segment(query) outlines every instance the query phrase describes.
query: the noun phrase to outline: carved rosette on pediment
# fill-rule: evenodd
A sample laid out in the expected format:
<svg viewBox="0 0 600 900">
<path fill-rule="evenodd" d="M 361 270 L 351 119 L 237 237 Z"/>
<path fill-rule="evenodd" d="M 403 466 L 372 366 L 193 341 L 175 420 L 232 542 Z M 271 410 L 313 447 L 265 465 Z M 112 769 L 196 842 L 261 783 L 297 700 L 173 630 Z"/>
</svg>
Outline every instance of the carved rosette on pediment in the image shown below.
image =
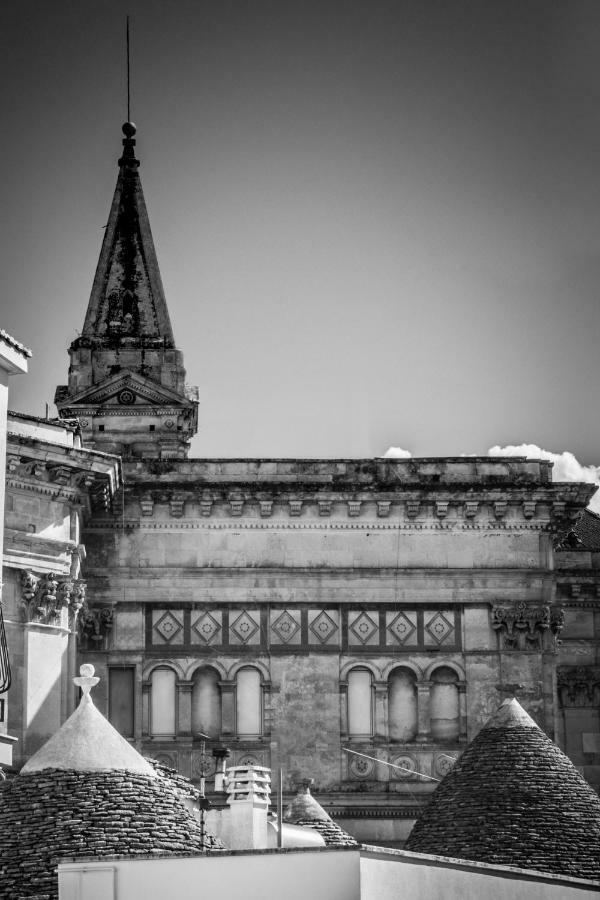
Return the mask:
<svg viewBox="0 0 600 900">
<path fill-rule="evenodd" d="M 79 641 L 82 648 L 98 650 L 106 649 L 112 630 L 114 619 L 114 611 L 112 607 L 91 607 L 84 601 L 77 620 Z"/>
<path fill-rule="evenodd" d="M 52 573 L 44 573 L 39 575 L 27 570 L 22 570 L 20 575 L 21 585 L 21 593 L 20 604 L 24 622 L 63 627 L 68 623 L 69 628 L 73 628 L 79 611 L 85 599 L 85 582 Z M 67 619 L 65 623 L 64 611 L 67 611 Z"/>
<path fill-rule="evenodd" d="M 557 671 L 557 681 L 558 697 L 561 708 L 578 707 L 597 707 L 600 703 L 600 666 L 558 666 Z"/>
<path fill-rule="evenodd" d="M 523 601 L 517 601 L 511 606 L 493 606 L 492 611 L 492 626 L 499 636 L 500 649 L 509 650 L 540 650 L 549 649 L 556 650 L 559 644 L 558 637 L 564 625 L 564 610 L 559 607 L 552 607 L 546 604 L 529 604 Z"/>
</svg>

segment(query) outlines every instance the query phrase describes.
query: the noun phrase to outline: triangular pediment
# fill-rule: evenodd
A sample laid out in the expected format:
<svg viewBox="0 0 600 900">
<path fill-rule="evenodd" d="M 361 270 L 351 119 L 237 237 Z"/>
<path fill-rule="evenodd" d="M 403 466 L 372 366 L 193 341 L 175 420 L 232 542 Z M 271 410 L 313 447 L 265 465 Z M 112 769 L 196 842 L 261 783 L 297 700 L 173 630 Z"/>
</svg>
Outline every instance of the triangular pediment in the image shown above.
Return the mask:
<svg viewBox="0 0 600 900">
<path fill-rule="evenodd" d="M 60 405 L 68 408 L 97 406 L 125 408 L 129 406 L 187 406 L 191 407 L 195 404 L 184 396 L 152 380 L 128 370 L 117 373 L 101 383 L 85 389 L 79 393 L 64 399 Z"/>
</svg>

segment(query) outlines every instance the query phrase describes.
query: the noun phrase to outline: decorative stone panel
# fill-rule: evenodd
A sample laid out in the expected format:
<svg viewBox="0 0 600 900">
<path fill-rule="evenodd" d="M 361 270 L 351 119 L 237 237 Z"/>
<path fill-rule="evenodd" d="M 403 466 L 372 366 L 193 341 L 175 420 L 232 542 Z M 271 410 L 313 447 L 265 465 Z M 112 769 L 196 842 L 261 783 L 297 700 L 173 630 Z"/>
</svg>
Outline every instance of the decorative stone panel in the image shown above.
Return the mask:
<svg viewBox="0 0 600 900">
<path fill-rule="evenodd" d="M 338 610 L 326 609 L 328 610 L 309 610 L 308 615 L 308 640 L 309 644 L 317 646 L 324 646 L 339 645 L 340 633 L 339 613 Z"/>
<path fill-rule="evenodd" d="M 90 649 L 106 649 L 112 631 L 114 619 L 114 612 L 112 607 L 98 607 L 90 608 L 84 605 L 78 619 L 78 630 L 81 646 Z"/>
<path fill-rule="evenodd" d="M 417 619 L 417 615 L 416 611 L 410 610 L 397 611 L 386 611 L 386 644 L 393 646 L 416 646 L 418 642 Z"/>
<path fill-rule="evenodd" d="M 184 615 L 182 610 L 152 610 L 152 645 L 181 645 L 184 641 Z"/>
<path fill-rule="evenodd" d="M 389 761 L 395 768 L 390 767 L 389 772 L 391 779 L 400 781 L 415 780 L 418 774 L 418 769 L 417 762 L 414 756 L 405 753 L 396 756 L 392 756 Z"/>
<path fill-rule="evenodd" d="M 434 757 L 433 768 L 434 775 L 441 779 L 453 768 L 458 758 L 457 755 L 445 753 L 439 753 Z"/>
<path fill-rule="evenodd" d="M 492 626 L 497 632 L 499 636 L 500 648 L 508 650 L 544 650 L 549 643 L 552 648 L 556 649 L 559 635 L 564 625 L 564 609 L 543 604 L 528 604 L 523 601 L 517 601 L 511 606 L 495 606 L 492 610 Z"/>
<path fill-rule="evenodd" d="M 377 610 L 370 610 L 369 612 L 363 611 L 349 611 L 348 616 L 348 647 L 379 645 L 379 618 Z"/>
<path fill-rule="evenodd" d="M 440 646 L 455 643 L 455 613 L 451 610 L 437 611 L 424 611 L 424 644 L 429 647 L 434 646 Z"/>
<path fill-rule="evenodd" d="M 600 706 L 600 666 L 557 666 L 557 684 L 559 703 L 562 708 L 569 707 L 589 707 L 594 708 Z"/>
<path fill-rule="evenodd" d="M 299 610 L 295 609 L 276 610 L 270 610 L 270 641 L 272 645 L 286 645 L 295 646 L 300 644 L 302 636 L 301 629 L 301 614 Z"/>
<path fill-rule="evenodd" d="M 21 592 L 20 605 L 24 621 L 49 625 L 73 627 L 85 599 L 85 582 L 52 573 L 36 574 L 28 570 L 21 570 L 20 578 L 21 584 Z M 64 610 L 68 611 L 67 621 L 63 615 Z"/>
<path fill-rule="evenodd" d="M 223 614 L 221 610 L 200 610 L 198 611 L 193 611 L 191 617 L 191 643 L 206 646 L 222 643 L 223 635 Z"/>
<path fill-rule="evenodd" d="M 230 645 L 259 645 L 261 641 L 260 624 L 260 613 L 257 609 L 249 610 L 244 609 L 240 612 L 231 611 L 229 618 L 229 641 Z"/>
<path fill-rule="evenodd" d="M 363 756 L 349 755 L 348 758 L 348 774 L 350 778 L 361 780 L 364 780 L 372 778 L 374 774 L 375 764 L 372 760 L 368 759 Z"/>
</svg>

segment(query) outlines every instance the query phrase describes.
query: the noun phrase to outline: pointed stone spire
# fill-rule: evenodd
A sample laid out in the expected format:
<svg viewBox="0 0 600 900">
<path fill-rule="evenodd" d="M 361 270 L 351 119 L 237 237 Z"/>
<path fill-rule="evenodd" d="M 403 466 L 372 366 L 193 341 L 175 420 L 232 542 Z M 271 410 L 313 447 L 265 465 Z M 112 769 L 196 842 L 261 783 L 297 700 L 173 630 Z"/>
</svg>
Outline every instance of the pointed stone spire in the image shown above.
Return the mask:
<svg viewBox="0 0 600 900">
<path fill-rule="evenodd" d="M 127 121 L 123 126 L 123 152 L 119 162 L 119 173 L 81 337 L 124 343 L 127 347 L 137 340 L 160 341 L 166 349 L 174 347 L 174 340 L 140 178 L 139 171 L 140 161 L 135 157 L 136 125 Z"/>
<path fill-rule="evenodd" d="M 119 173 L 81 335 L 70 345 L 69 385 L 57 388 L 55 399 L 61 418 L 80 418 L 85 445 L 127 456 L 186 457 L 190 439 L 197 431 L 197 389 L 186 387 L 182 353 L 176 348 L 159 269 L 135 153 L 136 126 L 130 121 L 123 125 L 123 151 L 119 161 Z"/>
</svg>

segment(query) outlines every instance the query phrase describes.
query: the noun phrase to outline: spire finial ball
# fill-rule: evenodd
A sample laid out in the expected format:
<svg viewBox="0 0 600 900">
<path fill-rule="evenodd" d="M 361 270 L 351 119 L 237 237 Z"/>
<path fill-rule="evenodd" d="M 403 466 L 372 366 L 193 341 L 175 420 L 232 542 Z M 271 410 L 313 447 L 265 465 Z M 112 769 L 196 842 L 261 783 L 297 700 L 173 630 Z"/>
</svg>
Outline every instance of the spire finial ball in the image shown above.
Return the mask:
<svg viewBox="0 0 600 900">
<path fill-rule="evenodd" d="M 123 124 L 122 129 L 123 133 L 126 138 L 132 138 L 136 133 L 137 129 L 136 125 L 132 122 L 128 121 Z"/>
</svg>

